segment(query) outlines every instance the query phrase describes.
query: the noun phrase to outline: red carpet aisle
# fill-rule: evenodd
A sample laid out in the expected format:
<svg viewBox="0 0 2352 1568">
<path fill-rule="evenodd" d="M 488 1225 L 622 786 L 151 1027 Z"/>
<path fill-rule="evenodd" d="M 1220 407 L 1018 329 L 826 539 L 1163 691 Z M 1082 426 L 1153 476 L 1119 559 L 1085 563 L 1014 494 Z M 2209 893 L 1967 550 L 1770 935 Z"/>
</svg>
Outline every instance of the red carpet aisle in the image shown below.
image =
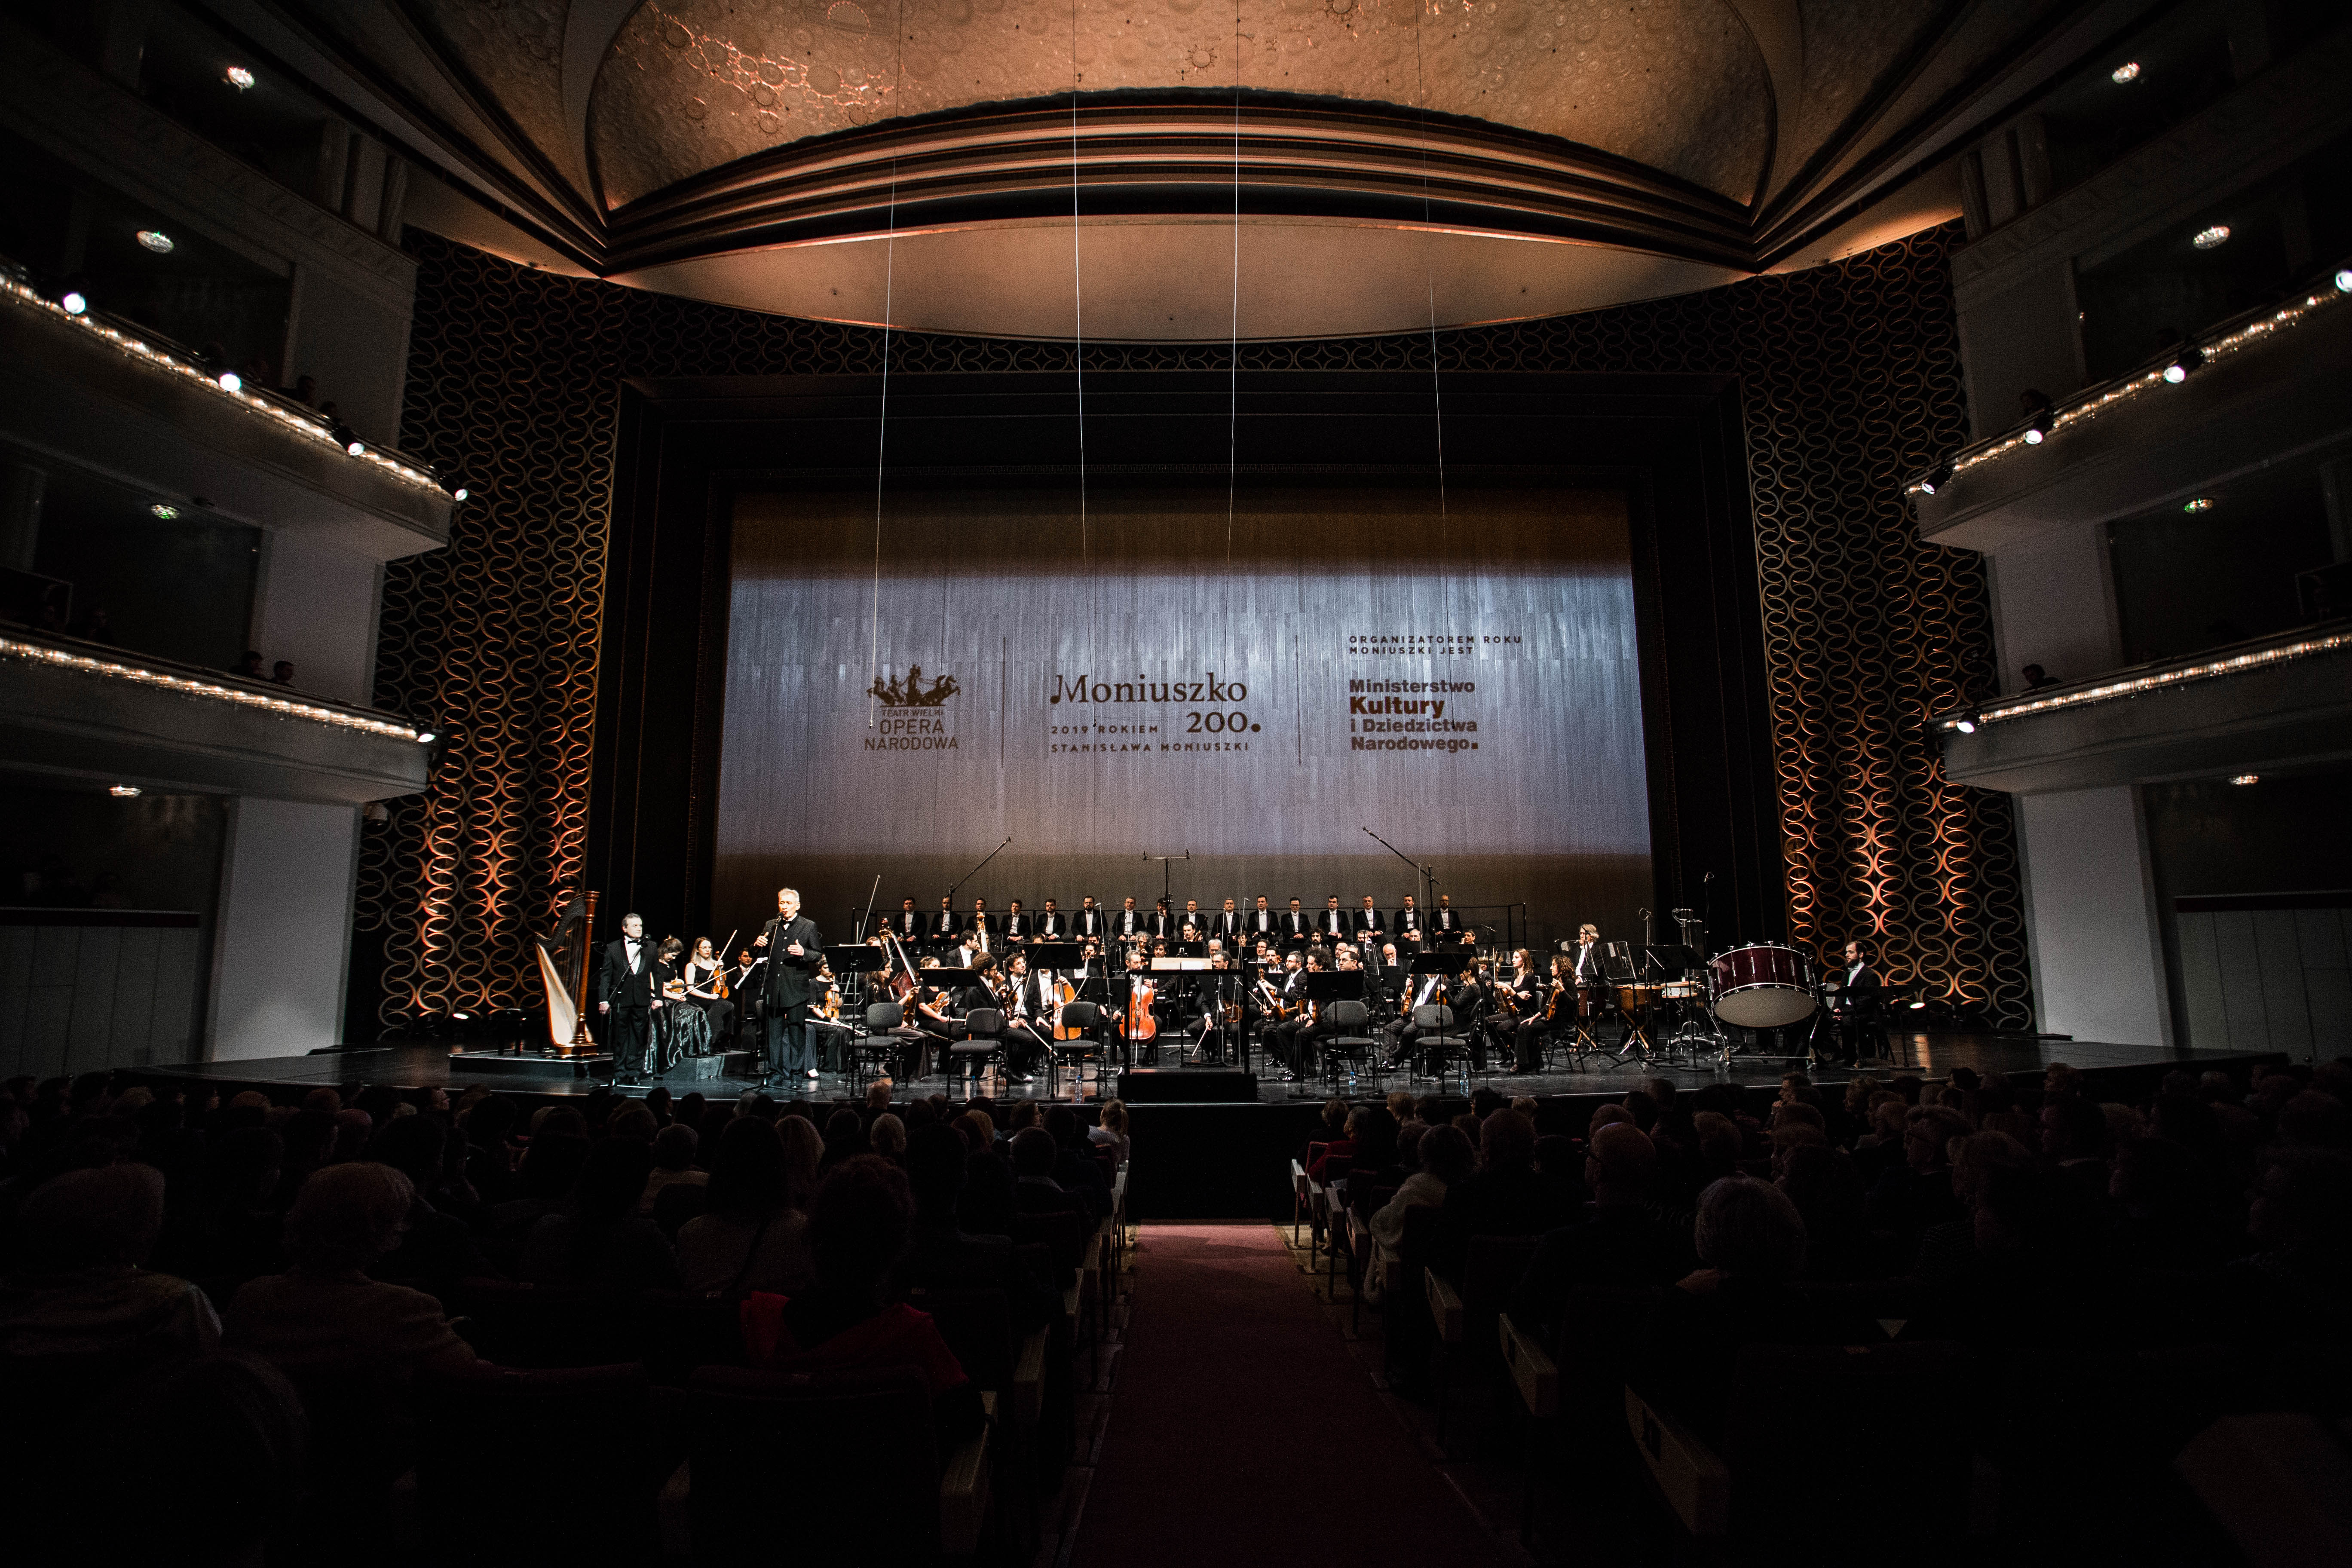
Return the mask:
<svg viewBox="0 0 2352 1568">
<path fill-rule="evenodd" d="M 1350 1356 L 1269 1225 L 1144 1226 L 1135 1252 L 1137 1287 L 1121 1351 L 1114 1403 L 1073 1555 L 1076 1568 L 1198 1567 L 1208 1563 L 1266 1563 L 1284 1568 L 1475 1566 L 1510 1561 L 1413 1444 Z"/>
</svg>

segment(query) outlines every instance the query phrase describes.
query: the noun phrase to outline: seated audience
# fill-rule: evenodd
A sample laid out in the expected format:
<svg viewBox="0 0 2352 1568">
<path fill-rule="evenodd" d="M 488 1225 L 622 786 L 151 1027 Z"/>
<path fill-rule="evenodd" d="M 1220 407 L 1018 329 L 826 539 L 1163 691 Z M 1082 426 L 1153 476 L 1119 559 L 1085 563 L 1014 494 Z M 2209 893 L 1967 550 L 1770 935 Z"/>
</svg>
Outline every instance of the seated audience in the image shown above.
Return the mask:
<svg viewBox="0 0 2352 1568">
<path fill-rule="evenodd" d="M 1564 1209 L 1560 1190 L 1534 1171 L 1535 1136 L 1533 1121 L 1523 1113 L 1501 1108 L 1487 1115 L 1479 1127 L 1479 1166 L 1470 1177 L 1449 1186 L 1442 1208 L 1429 1266 L 1448 1278 L 1457 1278 L 1472 1236 L 1532 1236 L 1554 1229 L 1576 1216 Z"/>
<path fill-rule="evenodd" d="M 12 1358 L 59 1355 L 106 1355 L 134 1363 L 154 1363 L 203 1354 L 218 1347 L 221 1324 L 204 1291 L 183 1279 L 143 1269 L 164 1227 L 165 1177 L 152 1166 L 127 1163 L 64 1173 L 39 1185 L 15 1216 L 16 1266 L 0 1282 L 0 1354 Z"/>
<path fill-rule="evenodd" d="M 931 1393 L 936 1430 L 943 1446 L 977 1433 L 984 1418 L 979 1394 L 926 1313 L 887 1300 L 890 1271 L 906 1245 L 913 1214 L 906 1173 L 877 1156 L 847 1160 L 826 1177 L 815 1198 L 808 1226 L 815 1259 L 815 1282 L 793 1297 L 757 1292 L 745 1301 L 742 1313 L 745 1343 L 754 1364 L 817 1378 L 910 1365 L 921 1372 Z"/>
<path fill-rule="evenodd" d="M 538 1219 L 529 1236 L 518 1271 L 520 1278 L 541 1284 L 559 1284 L 622 1291 L 671 1288 L 678 1282 L 677 1264 L 669 1240 L 656 1224 L 635 1213 L 651 1170 L 651 1149 L 632 1137 L 609 1133 L 594 1146 L 566 1207 Z"/>
<path fill-rule="evenodd" d="M 286 1219 L 286 1241 L 293 1262 L 285 1273 L 254 1279 L 238 1289 L 225 1316 L 223 1343 L 260 1355 L 293 1378 L 364 1374 L 404 1379 L 420 1370 L 471 1363 L 475 1352 L 454 1331 L 436 1300 L 417 1290 L 369 1278 L 367 1268 L 395 1248 L 414 1210 L 415 1190 L 405 1175 L 384 1164 L 355 1163 L 324 1168 L 307 1179 Z"/>
<path fill-rule="evenodd" d="M 808 1217 L 803 1209 L 814 1186 L 814 1130 L 803 1118 L 784 1118 L 784 1126 L 808 1129 L 797 1163 L 779 1126 L 756 1117 L 738 1117 L 728 1123 L 712 1163 L 705 1213 L 685 1223 L 677 1234 L 677 1258 L 681 1288 L 695 1294 L 737 1296 L 754 1289 L 790 1293 L 805 1288 L 814 1276 L 814 1262 L 808 1240 Z"/>
<path fill-rule="evenodd" d="M 1654 1141 L 1633 1124 L 1613 1123 L 1602 1128 L 1590 1142 L 1585 1180 L 1592 1194 L 1590 1214 L 1544 1235 L 1526 1273 L 1507 1301 L 1507 1310 L 1519 1328 L 1549 1344 L 1557 1331 L 1560 1310 L 1571 1290 L 1582 1286 L 1621 1289 L 1671 1286 L 1696 1267 L 1687 1229 L 1664 1221 L 1652 1209 L 1661 1165 Z"/>
</svg>

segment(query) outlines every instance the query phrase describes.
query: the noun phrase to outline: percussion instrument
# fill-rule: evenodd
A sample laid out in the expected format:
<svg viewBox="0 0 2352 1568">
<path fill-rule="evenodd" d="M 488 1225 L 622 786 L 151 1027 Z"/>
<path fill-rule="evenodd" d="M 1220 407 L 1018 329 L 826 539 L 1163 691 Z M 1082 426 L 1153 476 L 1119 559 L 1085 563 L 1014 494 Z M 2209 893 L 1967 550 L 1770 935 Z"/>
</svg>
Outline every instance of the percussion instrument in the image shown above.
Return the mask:
<svg viewBox="0 0 2352 1568">
<path fill-rule="evenodd" d="M 1658 988 L 1659 999 L 1666 1001 L 1691 1001 L 1699 998 L 1704 993 L 1703 984 L 1694 978 L 1664 982 Z"/>
<path fill-rule="evenodd" d="M 1780 1028 L 1801 1022 L 1817 1010 L 1811 967 L 1805 956 L 1796 949 L 1776 944 L 1753 944 L 1717 954 L 1708 964 L 1717 1018 L 1742 1028 Z"/>
<path fill-rule="evenodd" d="M 1615 988 L 1620 1009 L 1629 1014 L 1646 1007 L 1658 998 L 1661 989 L 1658 984 L 1650 983 L 1619 984 Z"/>
</svg>

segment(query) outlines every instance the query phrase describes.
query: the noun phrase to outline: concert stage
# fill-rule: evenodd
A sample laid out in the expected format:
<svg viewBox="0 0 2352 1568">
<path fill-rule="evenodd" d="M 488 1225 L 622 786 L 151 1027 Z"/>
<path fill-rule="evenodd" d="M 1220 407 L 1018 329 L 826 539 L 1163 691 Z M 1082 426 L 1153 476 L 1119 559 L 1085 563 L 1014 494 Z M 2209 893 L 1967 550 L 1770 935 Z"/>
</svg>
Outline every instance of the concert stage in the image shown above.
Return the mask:
<svg viewBox="0 0 2352 1568">
<path fill-rule="evenodd" d="M 1288 1163 L 1316 1127 L 1326 1097 L 1371 1100 L 1394 1089 L 1443 1096 L 1451 1112 L 1468 1108 L 1464 1080 L 1457 1073 L 1443 1083 L 1401 1072 L 1332 1085 L 1318 1079 L 1286 1085 L 1260 1074 L 1252 1098 L 1233 1100 L 1244 1076 L 1213 1068 L 1163 1067 L 1136 1081 L 1129 1122 L 1137 1156 L 1130 1191 L 1132 1213 L 1154 1220 L 1289 1216 Z M 317 1087 L 445 1088 L 454 1096 L 478 1086 L 535 1104 L 588 1095 L 610 1080 L 576 1077 L 562 1059 L 416 1047 L 385 1047 L 323 1051 L 302 1057 L 186 1064 L 142 1069 L 136 1077 L 189 1087 L 209 1085 L 226 1096 L 251 1088 L 288 1104 Z M 1884 1079 L 1903 1072 L 1939 1080 L 1958 1066 L 2035 1089 L 2044 1068 L 2062 1061 L 2091 1074 L 2095 1094 L 2124 1101 L 2144 1098 L 2167 1071 L 2221 1069 L 2243 1080 L 2256 1063 L 2286 1061 L 2280 1053 L 2186 1051 L 2015 1036 L 1915 1034 L 1892 1037 L 1895 1067 L 1862 1069 Z M 1763 1107 L 1792 1063 L 1777 1058 L 1735 1058 L 1727 1069 L 1694 1070 L 1651 1064 L 1522 1075 L 1473 1074 L 1468 1085 L 1536 1099 L 1538 1131 L 1581 1136 L 1593 1109 L 1655 1075 L 1687 1091 L 1717 1082 L 1739 1088 Z M 680 1069 L 665 1081 L 675 1095 L 731 1096 L 758 1086 L 742 1078 L 690 1079 Z M 823 1110 L 863 1100 L 859 1087 L 835 1073 L 802 1095 Z M 1826 1092 L 1839 1092 L 1857 1069 L 1823 1065 L 1809 1074 Z M 899 1088 L 899 1098 L 959 1091 L 961 1086 L 939 1076 Z M 1097 1104 L 1090 1076 L 1082 1115 Z M 781 1100 L 795 1093 L 779 1084 L 769 1089 Z M 618 1091 L 642 1098 L 644 1085 Z M 1074 1100 L 1065 1079 L 1061 1100 Z"/>
</svg>

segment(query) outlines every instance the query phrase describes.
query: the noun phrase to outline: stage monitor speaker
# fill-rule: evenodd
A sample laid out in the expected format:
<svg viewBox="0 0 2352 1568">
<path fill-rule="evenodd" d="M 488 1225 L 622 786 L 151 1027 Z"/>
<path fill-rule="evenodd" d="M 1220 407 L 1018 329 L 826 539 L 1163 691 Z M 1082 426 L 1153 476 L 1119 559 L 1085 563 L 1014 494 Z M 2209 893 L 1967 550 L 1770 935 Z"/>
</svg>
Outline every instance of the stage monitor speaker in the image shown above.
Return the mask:
<svg viewBox="0 0 2352 1568">
<path fill-rule="evenodd" d="M 1242 1070 L 1192 1068 L 1144 1068 L 1125 1070 L 1118 1077 L 1118 1097 L 1129 1104 L 1210 1103 L 1255 1103 L 1258 1098 L 1255 1075 Z"/>
</svg>

